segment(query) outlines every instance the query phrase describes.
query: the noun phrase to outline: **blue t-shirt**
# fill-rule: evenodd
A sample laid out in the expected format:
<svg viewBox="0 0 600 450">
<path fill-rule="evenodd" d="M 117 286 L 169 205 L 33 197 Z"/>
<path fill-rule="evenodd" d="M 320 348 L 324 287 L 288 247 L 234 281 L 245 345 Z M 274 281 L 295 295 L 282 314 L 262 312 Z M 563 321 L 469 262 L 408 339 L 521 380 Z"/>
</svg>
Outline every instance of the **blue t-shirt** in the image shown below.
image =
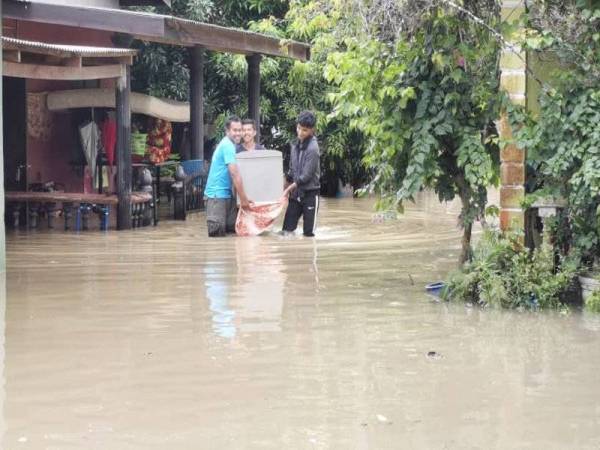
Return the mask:
<svg viewBox="0 0 600 450">
<path fill-rule="evenodd" d="M 228 169 L 228 164 L 236 164 L 236 148 L 233 142 L 226 136 L 221 141 L 218 145 L 213 155 L 205 190 L 205 196 L 209 198 L 232 198 L 232 184 L 230 175 Z"/>
</svg>

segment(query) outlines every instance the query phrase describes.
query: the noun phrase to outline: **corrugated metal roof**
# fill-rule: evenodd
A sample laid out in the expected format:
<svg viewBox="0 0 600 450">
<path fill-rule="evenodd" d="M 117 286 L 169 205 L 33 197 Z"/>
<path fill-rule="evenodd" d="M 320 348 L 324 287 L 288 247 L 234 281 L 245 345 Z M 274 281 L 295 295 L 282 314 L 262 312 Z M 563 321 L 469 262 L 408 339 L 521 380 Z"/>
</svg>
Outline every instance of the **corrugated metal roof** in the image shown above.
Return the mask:
<svg viewBox="0 0 600 450">
<path fill-rule="evenodd" d="M 17 39 L 3 36 L 1 38 L 3 49 L 19 51 L 31 53 L 67 57 L 111 57 L 134 56 L 137 54 L 137 50 L 132 49 L 110 48 L 54 44 Z"/>
</svg>

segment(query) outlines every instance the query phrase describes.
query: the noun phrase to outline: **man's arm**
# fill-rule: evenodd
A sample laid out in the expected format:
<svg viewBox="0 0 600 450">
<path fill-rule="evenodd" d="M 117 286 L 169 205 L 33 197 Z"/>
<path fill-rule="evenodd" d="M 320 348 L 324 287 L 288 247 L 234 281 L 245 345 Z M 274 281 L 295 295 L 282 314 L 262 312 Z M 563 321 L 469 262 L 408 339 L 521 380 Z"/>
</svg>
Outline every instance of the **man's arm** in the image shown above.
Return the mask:
<svg viewBox="0 0 600 450">
<path fill-rule="evenodd" d="M 244 209 L 248 209 L 251 205 L 252 202 L 247 198 L 243 185 L 242 179 L 238 169 L 237 164 L 233 163 L 229 163 L 227 167 L 236 191 L 240 198 L 240 206 Z"/>
<path fill-rule="evenodd" d="M 288 196 L 292 190 L 293 190 L 297 187 L 296 183 L 291 183 L 293 184 L 289 184 L 286 186 L 282 196 L 282 198 L 284 198 Z"/>
<path fill-rule="evenodd" d="M 284 185 L 286 188 L 292 184 L 294 180 L 293 177 L 294 171 L 294 167 L 295 151 L 294 146 L 292 143 L 290 153 L 289 166 L 287 172 L 284 173 Z"/>
</svg>

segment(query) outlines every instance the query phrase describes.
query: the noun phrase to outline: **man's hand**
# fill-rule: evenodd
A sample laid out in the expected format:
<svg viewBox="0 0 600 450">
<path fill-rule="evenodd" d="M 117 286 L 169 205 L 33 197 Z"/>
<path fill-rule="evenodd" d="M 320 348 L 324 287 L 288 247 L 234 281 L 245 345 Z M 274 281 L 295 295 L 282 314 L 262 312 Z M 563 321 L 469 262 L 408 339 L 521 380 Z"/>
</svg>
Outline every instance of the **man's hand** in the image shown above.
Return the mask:
<svg viewBox="0 0 600 450">
<path fill-rule="evenodd" d="M 240 199 L 240 205 L 242 209 L 247 210 L 251 209 L 254 204 L 252 201 L 247 198 L 237 164 L 232 163 L 228 165 L 228 169 L 236 192 Z"/>
<path fill-rule="evenodd" d="M 291 183 L 293 184 L 288 185 L 284 191 L 282 196 L 284 197 L 288 197 L 291 191 L 295 189 L 297 186 L 297 184 L 295 183 Z"/>
<path fill-rule="evenodd" d="M 244 199 L 240 198 L 240 207 L 244 210 L 251 210 L 254 205 L 254 202 L 245 198 Z"/>
</svg>

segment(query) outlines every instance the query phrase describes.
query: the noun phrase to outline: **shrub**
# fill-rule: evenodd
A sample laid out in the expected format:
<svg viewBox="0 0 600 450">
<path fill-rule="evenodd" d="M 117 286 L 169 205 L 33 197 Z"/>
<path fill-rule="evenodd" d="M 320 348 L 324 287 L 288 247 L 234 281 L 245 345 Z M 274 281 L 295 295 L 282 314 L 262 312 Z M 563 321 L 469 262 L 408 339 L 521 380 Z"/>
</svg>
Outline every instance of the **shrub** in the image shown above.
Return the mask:
<svg viewBox="0 0 600 450">
<path fill-rule="evenodd" d="M 576 276 L 578 266 L 572 260 L 563 259 L 556 266 L 554 252 L 548 245 L 532 251 L 524 247 L 518 235 L 504 235 L 494 230 L 486 230 L 474 251 L 472 259 L 459 270 L 451 274 L 447 286 L 442 295 L 444 299 L 463 301 L 481 305 L 490 305 L 508 308 L 524 308 L 528 309 L 549 308 L 559 308 L 562 304 L 562 299 Z"/>
<path fill-rule="evenodd" d="M 586 299 L 585 304 L 585 308 L 590 311 L 593 312 L 600 313 L 600 290 L 596 290 L 592 295 Z"/>
</svg>

